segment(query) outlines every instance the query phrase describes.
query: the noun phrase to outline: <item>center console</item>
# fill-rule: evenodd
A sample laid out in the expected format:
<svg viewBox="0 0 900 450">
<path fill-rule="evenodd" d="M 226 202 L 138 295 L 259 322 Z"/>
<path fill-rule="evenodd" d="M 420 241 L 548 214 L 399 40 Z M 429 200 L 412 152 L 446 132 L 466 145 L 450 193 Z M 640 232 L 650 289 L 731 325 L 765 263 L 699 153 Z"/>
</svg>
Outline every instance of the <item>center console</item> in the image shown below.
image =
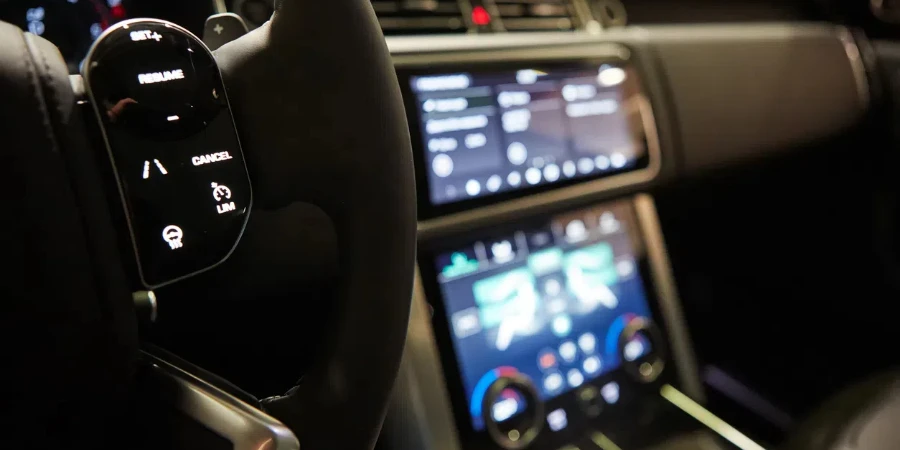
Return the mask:
<svg viewBox="0 0 900 450">
<path fill-rule="evenodd" d="M 421 244 L 419 264 L 424 299 L 434 310 L 431 323 L 456 427 L 464 448 L 558 448 L 579 439 L 600 425 L 628 418 L 650 398 L 658 397 L 662 385 L 688 386 L 696 393 L 691 360 L 676 300 L 658 285 L 665 263 L 649 253 L 650 240 L 659 240 L 649 196 L 607 202 L 552 214 L 539 214 L 522 221 L 481 229 Z"/>
<path fill-rule="evenodd" d="M 380 444 L 383 448 L 605 450 L 661 448 L 761 448 L 705 409 L 703 392 L 650 188 L 676 176 L 696 154 L 674 154 L 678 139 L 697 135 L 675 120 L 670 79 L 681 69 L 666 57 L 693 42 L 719 42 L 709 29 L 678 41 L 658 31 L 659 43 L 648 32 L 611 30 L 602 36 L 551 33 L 499 36 L 441 37 L 389 40 L 407 110 L 417 175 L 419 222 L 418 268 L 406 349 Z M 809 30 L 810 39 L 839 44 L 832 30 Z M 681 104 L 706 112 L 699 97 L 682 98 Z M 760 45 L 757 30 L 747 30 L 747 46 Z M 846 58 L 843 45 L 834 45 L 834 58 Z"/>
</svg>

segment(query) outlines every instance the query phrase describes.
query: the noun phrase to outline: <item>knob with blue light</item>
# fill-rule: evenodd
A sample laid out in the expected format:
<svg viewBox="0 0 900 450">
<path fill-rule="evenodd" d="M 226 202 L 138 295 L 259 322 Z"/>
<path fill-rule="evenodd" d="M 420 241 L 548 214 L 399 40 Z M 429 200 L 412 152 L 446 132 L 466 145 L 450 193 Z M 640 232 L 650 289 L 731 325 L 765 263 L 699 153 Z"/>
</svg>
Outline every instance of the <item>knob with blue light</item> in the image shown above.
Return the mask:
<svg viewBox="0 0 900 450">
<path fill-rule="evenodd" d="M 489 436 L 499 447 L 510 450 L 517 450 L 526 448 L 537 438 L 543 426 L 544 406 L 534 385 L 528 377 L 514 370 L 498 370 L 481 395 L 479 412 Z"/>
</svg>

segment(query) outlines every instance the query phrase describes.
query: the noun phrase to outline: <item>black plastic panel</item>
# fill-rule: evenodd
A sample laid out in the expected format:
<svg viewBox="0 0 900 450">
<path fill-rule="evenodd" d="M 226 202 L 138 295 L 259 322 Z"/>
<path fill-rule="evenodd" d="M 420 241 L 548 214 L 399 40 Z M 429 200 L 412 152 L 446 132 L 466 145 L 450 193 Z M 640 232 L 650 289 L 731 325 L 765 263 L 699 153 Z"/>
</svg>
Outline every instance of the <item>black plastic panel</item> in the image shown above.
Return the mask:
<svg viewBox="0 0 900 450">
<path fill-rule="evenodd" d="M 119 184 L 137 256 L 142 282 L 149 287 L 158 286 L 216 265 L 228 256 L 239 240 L 250 210 L 252 196 L 249 179 L 219 70 L 210 52 L 194 35 L 173 25 L 157 21 L 129 21 L 116 26 L 98 40 L 85 62 L 84 76 L 87 89 L 99 117 Z"/>
</svg>

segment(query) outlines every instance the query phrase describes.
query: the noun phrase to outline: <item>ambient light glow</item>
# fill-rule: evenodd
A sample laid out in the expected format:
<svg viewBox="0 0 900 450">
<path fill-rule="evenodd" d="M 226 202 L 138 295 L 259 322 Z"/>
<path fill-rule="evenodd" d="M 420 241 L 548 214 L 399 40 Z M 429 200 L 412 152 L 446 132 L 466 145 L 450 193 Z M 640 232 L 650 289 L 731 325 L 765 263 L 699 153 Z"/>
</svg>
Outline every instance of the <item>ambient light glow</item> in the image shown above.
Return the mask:
<svg viewBox="0 0 900 450">
<path fill-rule="evenodd" d="M 736 446 L 743 450 L 764 450 L 764 448 L 736 429 L 672 386 L 667 384 L 662 387 L 660 393 L 664 398 L 689 415 L 693 417 Z"/>
</svg>

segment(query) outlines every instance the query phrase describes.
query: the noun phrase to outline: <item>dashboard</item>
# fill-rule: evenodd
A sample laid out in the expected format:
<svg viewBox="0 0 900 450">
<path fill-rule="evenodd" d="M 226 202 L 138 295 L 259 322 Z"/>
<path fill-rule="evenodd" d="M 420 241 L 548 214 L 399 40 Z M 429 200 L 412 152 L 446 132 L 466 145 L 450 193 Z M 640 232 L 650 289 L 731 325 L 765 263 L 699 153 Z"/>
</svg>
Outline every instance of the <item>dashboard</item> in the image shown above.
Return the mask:
<svg viewBox="0 0 900 450">
<path fill-rule="evenodd" d="M 419 208 L 418 277 L 404 363 L 384 431 L 385 448 L 547 449 L 654 448 L 692 430 L 707 430 L 675 403 L 688 399 L 698 408 L 704 395 L 651 191 L 669 181 L 761 157 L 760 149 L 775 153 L 816 135 L 825 136 L 858 120 L 869 100 L 868 86 L 851 38 L 843 28 L 816 24 L 750 24 L 725 28 L 708 25 L 680 28 L 654 27 L 609 29 L 602 33 L 538 33 L 388 38 L 406 105 L 415 162 Z M 759 60 L 775 65 L 780 77 L 763 79 L 757 76 Z M 726 441 L 711 444 L 688 443 L 688 448 L 734 448 Z M 816 104 L 822 98 L 845 105 L 838 109 Z M 788 56 L 814 53 L 815 63 Z M 793 37 L 786 42 L 766 39 L 773 34 Z M 839 67 L 824 77 L 815 67 Z M 777 110 L 770 107 L 772 99 L 786 99 Z M 736 101 L 745 106 L 742 110 L 727 107 Z"/>
<path fill-rule="evenodd" d="M 57 45 L 68 64 L 71 72 L 77 72 L 81 61 L 86 57 L 88 49 L 95 39 L 113 24 L 129 17 L 128 10 L 122 0 L 109 0 L 13 1 L 7 0 L 0 3 L 0 19 L 16 25 L 36 35 L 43 36 Z"/>
<path fill-rule="evenodd" d="M 663 441 L 678 431 L 659 422 L 677 422 L 669 411 L 649 420 L 648 413 L 666 410 L 661 394 L 672 391 L 701 404 L 704 398 L 651 190 L 668 181 L 759 156 L 760 148 L 773 152 L 853 124 L 868 104 L 869 92 L 852 35 L 841 26 L 760 24 L 724 31 L 708 24 L 682 33 L 663 27 L 597 29 L 626 20 L 589 1 L 373 1 L 373 7 L 388 38 L 408 116 L 416 172 L 419 220 L 418 273 L 407 347 L 382 442 L 391 448 L 552 449 L 640 448 Z M 131 17 L 150 16 L 176 21 L 198 35 L 210 13 L 236 11 L 252 30 L 272 16 L 272 0 L 197 1 L 182 9 L 167 1 L 113 0 L 5 1 L 0 1 L 0 18 L 57 43 L 73 73 L 78 72 L 92 42 L 113 24 Z M 651 1 L 627 3 L 633 22 L 651 24 L 661 21 L 643 10 Z M 784 69 L 777 80 L 755 76 L 758 60 Z M 154 156 L 147 149 L 137 160 L 145 160 L 139 183 L 148 178 Z M 794 37 L 786 48 L 763 38 L 774 33 Z M 816 65 L 790 58 L 795 54 L 814 55 Z M 773 113 L 771 99 L 792 99 Z M 800 9 L 782 5 L 785 16 L 793 19 Z M 684 5 L 701 10 L 709 4 L 689 1 Z M 740 112 L 724 106 L 735 102 L 745 106 Z M 702 13 L 679 21 L 702 21 Z M 758 21 L 781 18 L 759 15 Z"/>
<path fill-rule="evenodd" d="M 225 10 L 210 0 L 191 1 L 165 0 L 0 0 L 0 20 L 16 25 L 27 31 L 45 38 L 54 43 L 60 50 L 69 67 L 70 73 L 78 73 L 92 43 L 106 30 L 116 23 L 131 18 L 149 17 L 167 20 L 181 25 L 199 36 L 202 32 L 204 22 L 208 16 Z"/>
</svg>

